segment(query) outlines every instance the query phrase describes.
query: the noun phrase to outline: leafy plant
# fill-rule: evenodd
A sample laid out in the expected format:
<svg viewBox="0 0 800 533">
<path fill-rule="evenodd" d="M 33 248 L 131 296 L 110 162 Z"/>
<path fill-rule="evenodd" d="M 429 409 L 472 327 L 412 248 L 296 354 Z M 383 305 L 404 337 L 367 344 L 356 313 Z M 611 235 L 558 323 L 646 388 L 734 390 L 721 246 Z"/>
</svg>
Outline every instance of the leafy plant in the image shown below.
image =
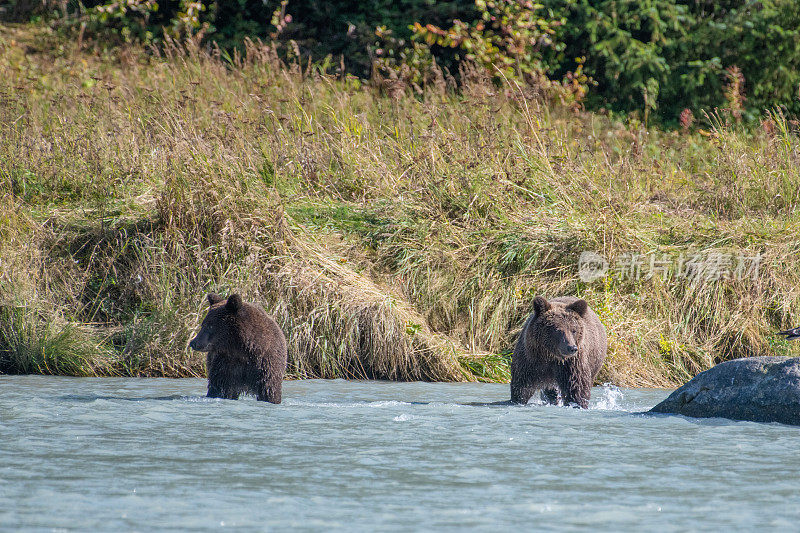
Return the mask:
<svg viewBox="0 0 800 533">
<path fill-rule="evenodd" d="M 411 46 L 397 50 L 404 41 L 392 40 L 389 32 L 383 27 L 377 29 L 378 38 L 389 39 L 388 53 L 382 47 L 377 50 L 382 56 L 375 65 L 383 71 L 391 73 L 394 78 L 407 78 L 413 84 L 419 84 L 430 78 L 437 79 L 436 75 L 428 76 L 426 72 L 437 67 L 437 58 L 443 56 L 442 51 L 455 50 L 455 61 L 467 61 L 483 70 L 488 77 L 499 81 L 518 80 L 534 87 L 557 94 L 568 103 L 579 102 L 585 95 L 589 80 L 583 73 L 583 58 L 576 59 L 577 67 L 574 71 L 566 72 L 562 83 L 552 81 L 548 75 L 548 67 L 544 60 L 544 50 L 560 52 L 565 46 L 554 39 L 556 28 L 564 22 L 560 19 L 553 19 L 543 6 L 527 0 L 475 0 L 477 19 L 469 23 L 456 19 L 450 27 L 445 29 L 432 24 L 413 23 L 410 27 L 412 31 Z"/>
<path fill-rule="evenodd" d="M 147 44 L 153 41 L 154 33 L 150 20 L 152 15 L 160 9 L 158 3 L 154 0 L 119 0 L 93 7 L 88 9 L 80 20 L 82 30 L 103 39 L 127 43 L 136 42 Z"/>
</svg>

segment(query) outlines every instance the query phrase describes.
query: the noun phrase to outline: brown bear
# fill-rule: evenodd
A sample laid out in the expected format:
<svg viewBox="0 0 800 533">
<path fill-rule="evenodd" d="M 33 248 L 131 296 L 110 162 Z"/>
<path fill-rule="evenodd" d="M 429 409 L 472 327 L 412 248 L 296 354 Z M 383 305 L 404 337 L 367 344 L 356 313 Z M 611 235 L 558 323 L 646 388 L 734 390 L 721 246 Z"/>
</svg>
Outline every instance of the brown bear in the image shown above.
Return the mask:
<svg viewBox="0 0 800 533">
<path fill-rule="evenodd" d="M 557 405 L 559 392 L 565 405 L 574 404 L 587 409 L 593 382 L 603 363 L 607 350 L 607 340 L 605 328 L 597 316 L 588 306 L 587 301 L 573 297 L 559 297 L 548 300 L 538 295 L 533 302 L 534 312 L 527 320 L 516 343 L 511 362 L 511 402 L 526 404 L 536 390 L 543 390 L 543 400 Z"/>
<path fill-rule="evenodd" d="M 212 293 L 207 296 L 210 308 L 197 335 L 189 344 L 192 349 L 207 353 L 208 398 L 238 399 L 241 393 L 253 393 L 258 400 L 281 404 L 282 383 L 287 365 L 287 344 L 284 334 L 273 318 L 259 307 L 242 301 L 241 295 L 232 294 L 226 299 Z"/>
</svg>

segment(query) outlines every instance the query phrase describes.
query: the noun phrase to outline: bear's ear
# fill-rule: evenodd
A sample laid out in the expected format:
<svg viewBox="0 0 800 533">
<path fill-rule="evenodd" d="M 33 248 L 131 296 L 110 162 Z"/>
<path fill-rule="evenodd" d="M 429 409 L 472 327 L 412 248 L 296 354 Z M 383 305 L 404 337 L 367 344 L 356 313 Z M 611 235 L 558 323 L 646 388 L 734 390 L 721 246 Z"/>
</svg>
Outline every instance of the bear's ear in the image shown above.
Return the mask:
<svg viewBox="0 0 800 533">
<path fill-rule="evenodd" d="M 534 312 L 537 317 L 548 311 L 551 307 L 550 303 L 542 296 L 536 296 L 533 301 Z"/>
<path fill-rule="evenodd" d="M 579 299 L 568 306 L 567 309 L 571 310 L 577 313 L 580 317 L 585 317 L 588 309 L 588 305 L 586 301 L 582 299 Z"/>
<path fill-rule="evenodd" d="M 207 295 L 207 299 L 210 305 L 214 305 L 224 300 L 225 299 L 215 293 L 210 293 Z"/>
<path fill-rule="evenodd" d="M 226 303 L 226 309 L 232 312 L 237 312 L 242 305 L 242 297 L 238 294 L 234 293 L 229 296 Z"/>
</svg>

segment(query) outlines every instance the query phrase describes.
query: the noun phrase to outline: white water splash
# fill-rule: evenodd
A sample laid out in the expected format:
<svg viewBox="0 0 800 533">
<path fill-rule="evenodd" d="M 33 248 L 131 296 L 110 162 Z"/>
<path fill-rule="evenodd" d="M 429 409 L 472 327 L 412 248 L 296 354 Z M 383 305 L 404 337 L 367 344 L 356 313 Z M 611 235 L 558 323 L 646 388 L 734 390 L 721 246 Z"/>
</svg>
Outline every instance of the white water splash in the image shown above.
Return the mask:
<svg viewBox="0 0 800 533">
<path fill-rule="evenodd" d="M 601 392 L 594 404 L 590 406 L 590 409 L 607 410 L 623 410 L 621 403 L 624 398 L 624 396 L 620 388 L 609 383 L 602 384 Z"/>
</svg>

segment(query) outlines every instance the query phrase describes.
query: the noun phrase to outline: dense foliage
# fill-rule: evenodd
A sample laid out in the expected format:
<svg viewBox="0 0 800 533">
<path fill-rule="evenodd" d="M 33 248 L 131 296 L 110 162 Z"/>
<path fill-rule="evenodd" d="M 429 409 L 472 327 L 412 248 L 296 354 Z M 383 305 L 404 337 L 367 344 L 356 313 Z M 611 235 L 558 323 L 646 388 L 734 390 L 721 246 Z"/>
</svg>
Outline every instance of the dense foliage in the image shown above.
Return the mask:
<svg viewBox="0 0 800 533">
<path fill-rule="evenodd" d="M 659 0 L 632 1 L 616 0 L 565 2 L 561 0 L 546 0 L 547 6 L 567 20 L 557 37 L 566 47 L 549 58 L 549 65 L 557 72 L 567 72 L 574 57 L 585 57 L 584 71 L 598 84 L 589 93 L 589 102 L 593 108 L 605 107 L 622 111 L 658 112 L 666 121 L 675 121 L 684 108 L 701 111 L 723 106 L 733 111 L 734 118 L 738 119 L 737 107 L 743 107 L 748 118 L 755 118 L 766 108 L 782 106 L 794 114 L 800 113 L 800 3 L 793 0 L 769 0 L 761 2 L 731 0 L 722 2 Z"/>
<path fill-rule="evenodd" d="M 545 78 L 567 87 L 570 98 L 582 99 L 589 108 L 636 114 L 646 121 L 656 116 L 668 124 L 677 124 L 680 113 L 689 108 L 696 117 L 715 108 L 727 109 L 728 120 L 758 119 L 764 110 L 778 106 L 793 115 L 800 114 L 800 4 L 794 0 L 728 0 L 721 2 L 678 0 L 542 0 L 540 4 L 525 0 L 455 0 L 439 2 L 432 0 L 368 0 L 361 2 L 306 0 L 234 0 L 230 1 L 146 0 L 87 1 L 83 3 L 16 0 L 5 6 L 5 16 L 21 19 L 42 14 L 48 6 L 62 16 L 65 10 L 73 23 L 62 24 L 103 42 L 118 40 L 157 41 L 165 37 L 198 34 L 228 50 L 241 45 L 246 37 L 282 43 L 282 54 L 324 63 L 331 72 L 346 71 L 365 78 L 373 74 L 374 64 L 407 77 L 409 87 L 433 78 L 424 69 L 438 68 L 458 79 L 459 63 L 466 58 L 488 69 L 490 75 L 502 74 L 540 83 Z"/>
</svg>

